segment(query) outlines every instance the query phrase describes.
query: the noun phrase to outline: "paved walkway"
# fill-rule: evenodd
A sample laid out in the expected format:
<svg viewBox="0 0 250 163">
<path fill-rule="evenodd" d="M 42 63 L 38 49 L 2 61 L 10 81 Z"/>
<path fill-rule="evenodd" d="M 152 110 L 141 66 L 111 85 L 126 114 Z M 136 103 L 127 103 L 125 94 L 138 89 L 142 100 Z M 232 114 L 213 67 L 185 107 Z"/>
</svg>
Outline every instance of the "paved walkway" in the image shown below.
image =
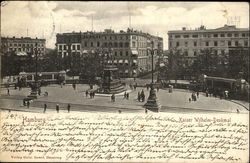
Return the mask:
<svg viewBox="0 0 250 163">
<path fill-rule="evenodd" d="M 31 107 L 40 108 L 39 111 L 43 111 L 42 110 L 44 103 L 47 103 L 49 109 L 54 110 L 57 103 L 59 103 L 61 108 L 66 108 L 67 104 L 70 103 L 73 110 L 104 111 L 112 112 L 121 109 L 125 111 L 132 112 L 144 112 L 143 105 L 147 102 L 138 102 L 137 97 L 138 91 L 144 90 L 147 99 L 149 92 L 145 88 L 139 87 L 135 90 L 133 90 L 129 93 L 130 95 L 129 100 L 123 99 L 123 96 L 116 96 L 116 102 L 111 102 L 110 97 L 97 96 L 93 99 L 87 98 L 85 95 L 85 90 L 89 89 L 89 85 L 77 85 L 76 90 L 73 89 L 71 85 L 67 85 L 62 88 L 57 85 L 53 85 L 42 88 L 42 92 L 49 91 L 49 97 L 41 96 L 31 104 Z M 202 93 L 196 102 L 188 102 L 192 92 L 178 90 L 174 90 L 173 93 L 170 93 L 166 90 L 161 90 L 156 94 L 162 106 L 161 112 L 187 112 L 191 113 L 198 112 L 210 112 L 208 113 L 217 112 L 236 113 L 238 108 L 241 114 L 250 112 L 244 107 L 234 102 L 212 97 L 205 97 Z M 0 104 L 1 108 L 12 108 L 27 109 L 26 107 L 22 107 L 22 99 L 29 94 L 30 88 L 25 88 L 20 91 L 12 89 L 10 90 L 11 96 L 7 96 L 7 90 L 1 91 Z"/>
</svg>

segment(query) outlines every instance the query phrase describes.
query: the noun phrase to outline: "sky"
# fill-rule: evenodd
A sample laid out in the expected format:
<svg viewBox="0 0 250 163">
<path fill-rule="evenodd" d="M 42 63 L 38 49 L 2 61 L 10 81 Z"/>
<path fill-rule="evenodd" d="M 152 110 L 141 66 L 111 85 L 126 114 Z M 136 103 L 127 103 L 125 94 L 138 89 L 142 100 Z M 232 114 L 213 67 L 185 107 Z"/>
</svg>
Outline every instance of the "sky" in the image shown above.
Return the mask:
<svg viewBox="0 0 250 163">
<path fill-rule="evenodd" d="M 228 23 L 228 21 L 236 17 L 240 17 L 240 22 L 237 27 L 242 28 L 249 28 L 249 4 L 246 2 L 177 2 L 129 1 L 118 2 L 112 1 L 105 2 L 103 1 L 88 1 L 84 2 L 78 1 L 3 1 L 1 4 L 1 36 L 7 37 L 24 37 L 28 36 L 33 38 L 37 37 L 46 39 L 46 46 L 49 48 L 55 48 L 56 36 L 57 33 L 71 32 L 73 31 L 77 32 L 81 31 L 83 32 L 92 30 L 92 17 L 93 19 L 93 30 L 97 32 L 104 31 L 104 29 L 112 29 L 116 32 L 122 30 L 126 30 L 129 26 L 129 15 L 131 15 L 131 27 L 136 30 L 141 30 L 145 32 L 163 37 L 164 43 L 164 50 L 168 49 L 168 39 L 167 32 L 171 30 L 181 30 L 182 27 L 187 27 L 187 29 L 194 29 L 204 25 L 208 29 L 221 27 Z"/>
</svg>

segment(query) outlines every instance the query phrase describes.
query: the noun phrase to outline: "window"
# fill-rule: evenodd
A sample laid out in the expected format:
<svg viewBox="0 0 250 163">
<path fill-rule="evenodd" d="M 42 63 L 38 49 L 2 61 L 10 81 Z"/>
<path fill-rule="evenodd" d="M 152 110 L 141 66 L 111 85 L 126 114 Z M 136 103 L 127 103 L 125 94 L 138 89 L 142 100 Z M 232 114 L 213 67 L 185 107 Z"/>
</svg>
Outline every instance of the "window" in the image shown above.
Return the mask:
<svg viewBox="0 0 250 163">
<path fill-rule="evenodd" d="M 62 50 L 62 45 L 59 45 L 59 50 Z"/>
<path fill-rule="evenodd" d="M 245 37 L 245 33 L 242 33 L 242 37 Z"/>
<path fill-rule="evenodd" d="M 80 45 L 77 45 L 77 50 L 80 50 Z"/>
<path fill-rule="evenodd" d="M 117 52 L 116 50 L 114 55 L 117 56 Z"/>
<path fill-rule="evenodd" d="M 124 55 L 123 54 L 121 50 L 120 52 L 120 56 Z"/>
<path fill-rule="evenodd" d="M 126 56 L 128 56 L 128 51 L 126 51 Z"/>
<path fill-rule="evenodd" d="M 235 46 L 238 46 L 239 45 L 238 41 L 235 41 Z"/>
<path fill-rule="evenodd" d="M 93 47 L 93 42 L 91 42 L 91 47 Z"/>
<path fill-rule="evenodd" d="M 175 38 L 180 38 L 180 35 L 175 35 Z"/>
<path fill-rule="evenodd" d="M 64 50 L 67 50 L 67 45 L 64 45 Z"/>
<path fill-rule="evenodd" d="M 114 44 L 114 47 L 118 47 L 118 43 L 116 41 Z"/>
<path fill-rule="evenodd" d="M 214 41 L 214 46 L 218 46 L 218 42 L 216 41 Z"/>
<path fill-rule="evenodd" d="M 132 43 L 132 47 L 136 47 L 136 42 L 134 40 Z"/>
<path fill-rule="evenodd" d="M 218 37 L 218 34 L 214 34 L 213 37 Z"/>
<path fill-rule="evenodd" d="M 119 44 L 120 47 L 123 47 L 123 43 L 121 41 Z"/>
<path fill-rule="evenodd" d="M 97 42 L 97 47 L 101 46 L 100 45 L 100 42 Z"/>
<path fill-rule="evenodd" d="M 179 42 L 176 42 L 176 47 L 180 46 L 179 45 Z"/>
<path fill-rule="evenodd" d="M 132 36 L 132 39 L 136 39 L 136 36 Z"/>
<path fill-rule="evenodd" d="M 220 34 L 220 37 L 225 37 L 225 34 Z"/>
<path fill-rule="evenodd" d="M 248 41 L 244 41 L 244 46 L 248 46 Z"/>
<path fill-rule="evenodd" d="M 129 42 L 126 42 L 125 45 L 125 47 L 129 47 Z"/>
<path fill-rule="evenodd" d="M 235 33 L 234 35 L 235 37 L 239 37 L 239 34 Z"/>
<path fill-rule="evenodd" d="M 172 47 L 172 42 L 171 43 L 170 41 L 169 46 Z"/>
<path fill-rule="evenodd" d="M 188 42 L 185 42 L 185 47 L 189 46 L 188 45 Z"/>
<path fill-rule="evenodd" d="M 196 35 L 192 35 L 193 38 L 198 38 L 198 37 L 197 33 Z"/>
<path fill-rule="evenodd" d="M 197 56 L 197 51 L 194 51 L 194 56 Z"/>
<path fill-rule="evenodd" d="M 188 56 L 188 51 L 184 51 L 184 55 L 187 56 Z"/>
<path fill-rule="evenodd" d="M 209 46 L 209 42 L 206 42 L 206 46 Z"/>
<path fill-rule="evenodd" d="M 75 50 L 75 45 L 72 45 L 72 49 Z"/>
<path fill-rule="evenodd" d="M 183 35 L 184 38 L 189 38 L 189 35 Z"/>
<path fill-rule="evenodd" d="M 214 54 L 217 55 L 218 53 L 218 51 L 216 50 L 214 50 Z"/>
<path fill-rule="evenodd" d="M 231 46 L 231 41 L 228 41 L 228 46 Z"/>
<path fill-rule="evenodd" d="M 105 47 L 107 47 L 107 42 L 104 42 L 103 45 Z"/>
<path fill-rule="evenodd" d="M 110 40 L 112 40 L 112 37 L 110 35 Z"/>
<path fill-rule="evenodd" d="M 197 46 L 197 42 L 194 42 L 194 46 Z"/>
<path fill-rule="evenodd" d="M 229 33 L 228 32 L 227 37 L 232 37 L 232 35 L 233 34 Z"/>
<path fill-rule="evenodd" d="M 87 42 L 85 42 L 85 47 L 87 47 Z"/>
</svg>

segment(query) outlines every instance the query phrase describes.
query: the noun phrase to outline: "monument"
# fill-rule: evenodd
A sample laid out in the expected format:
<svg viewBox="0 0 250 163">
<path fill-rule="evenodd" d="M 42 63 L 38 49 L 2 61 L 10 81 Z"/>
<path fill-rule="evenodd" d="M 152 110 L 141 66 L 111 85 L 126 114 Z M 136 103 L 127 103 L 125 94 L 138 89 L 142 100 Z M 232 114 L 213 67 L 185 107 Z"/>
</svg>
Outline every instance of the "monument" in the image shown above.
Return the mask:
<svg viewBox="0 0 250 163">
<path fill-rule="evenodd" d="M 98 93 L 111 94 L 115 94 L 120 93 L 126 90 L 125 89 L 125 88 L 123 84 L 122 84 L 120 79 L 118 75 L 118 68 L 116 66 L 112 65 L 106 65 L 104 69 L 103 76 L 103 78 L 100 89 L 99 88 Z"/>
</svg>

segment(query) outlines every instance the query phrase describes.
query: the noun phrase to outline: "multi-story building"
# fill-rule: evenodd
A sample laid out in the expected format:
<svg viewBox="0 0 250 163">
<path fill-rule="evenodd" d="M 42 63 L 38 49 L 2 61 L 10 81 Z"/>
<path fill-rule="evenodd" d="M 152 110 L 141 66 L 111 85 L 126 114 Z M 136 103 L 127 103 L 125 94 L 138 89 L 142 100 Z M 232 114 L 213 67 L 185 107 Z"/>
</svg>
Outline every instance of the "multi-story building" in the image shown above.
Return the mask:
<svg viewBox="0 0 250 163">
<path fill-rule="evenodd" d="M 189 64 L 190 65 L 196 57 L 200 54 L 201 50 L 212 48 L 214 53 L 219 55 L 225 53 L 223 54 L 228 54 L 230 48 L 232 47 L 236 47 L 240 46 L 245 47 L 249 47 L 249 29 L 247 28 L 236 28 L 236 26 L 231 26 L 225 25 L 224 27 L 213 29 L 207 29 L 203 26 L 195 30 L 187 30 L 185 27 L 181 30 L 169 31 L 168 34 L 168 42 L 169 50 L 180 50 L 181 53 L 183 57 L 182 57 L 185 61 L 185 65 Z"/>
<path fill-rule="evenodd" d="M 35 49 L 37 49 L 38 53 L 38 55 L 43 56 L 45 53 L 46 44 L 46 40 L 45 39 L 41 39 L 35 38 L 35 39 L 28 37 L 23 37 L 19 38 L 13 37 L 12 38 L 8 37 L 1 37 L 1 51 L 3 54 L 14 53 L 20 56 L 25 55 L 31 55 L 35 53 Z"/>
<path fill-rule="evenodd" d="M 120 77 L 135 77 L 142 73 L 144 73 L 151 70 L 151 55 L 152 47 L 154 50 L 154 63 L 156 63 L 158 55 L 162 53 L 163 49 L 163 40 L 161 37 L 153 36 L 147 33 L 130 29 L 126 31 L 121 31 L 117 33 L 110 29 L 107 29 L 103 32 L 77 32 L 57 34 L 57 39 L 56 43 L 58 55 L 62 57 L 62 58 L 69 55 L 74 56 L 84 56 L 84 55 L 96 52 L 104 53 L 108 53 L 112 55 L 108 62 L 117 66 L 119 70 Z"/>
</svg>

